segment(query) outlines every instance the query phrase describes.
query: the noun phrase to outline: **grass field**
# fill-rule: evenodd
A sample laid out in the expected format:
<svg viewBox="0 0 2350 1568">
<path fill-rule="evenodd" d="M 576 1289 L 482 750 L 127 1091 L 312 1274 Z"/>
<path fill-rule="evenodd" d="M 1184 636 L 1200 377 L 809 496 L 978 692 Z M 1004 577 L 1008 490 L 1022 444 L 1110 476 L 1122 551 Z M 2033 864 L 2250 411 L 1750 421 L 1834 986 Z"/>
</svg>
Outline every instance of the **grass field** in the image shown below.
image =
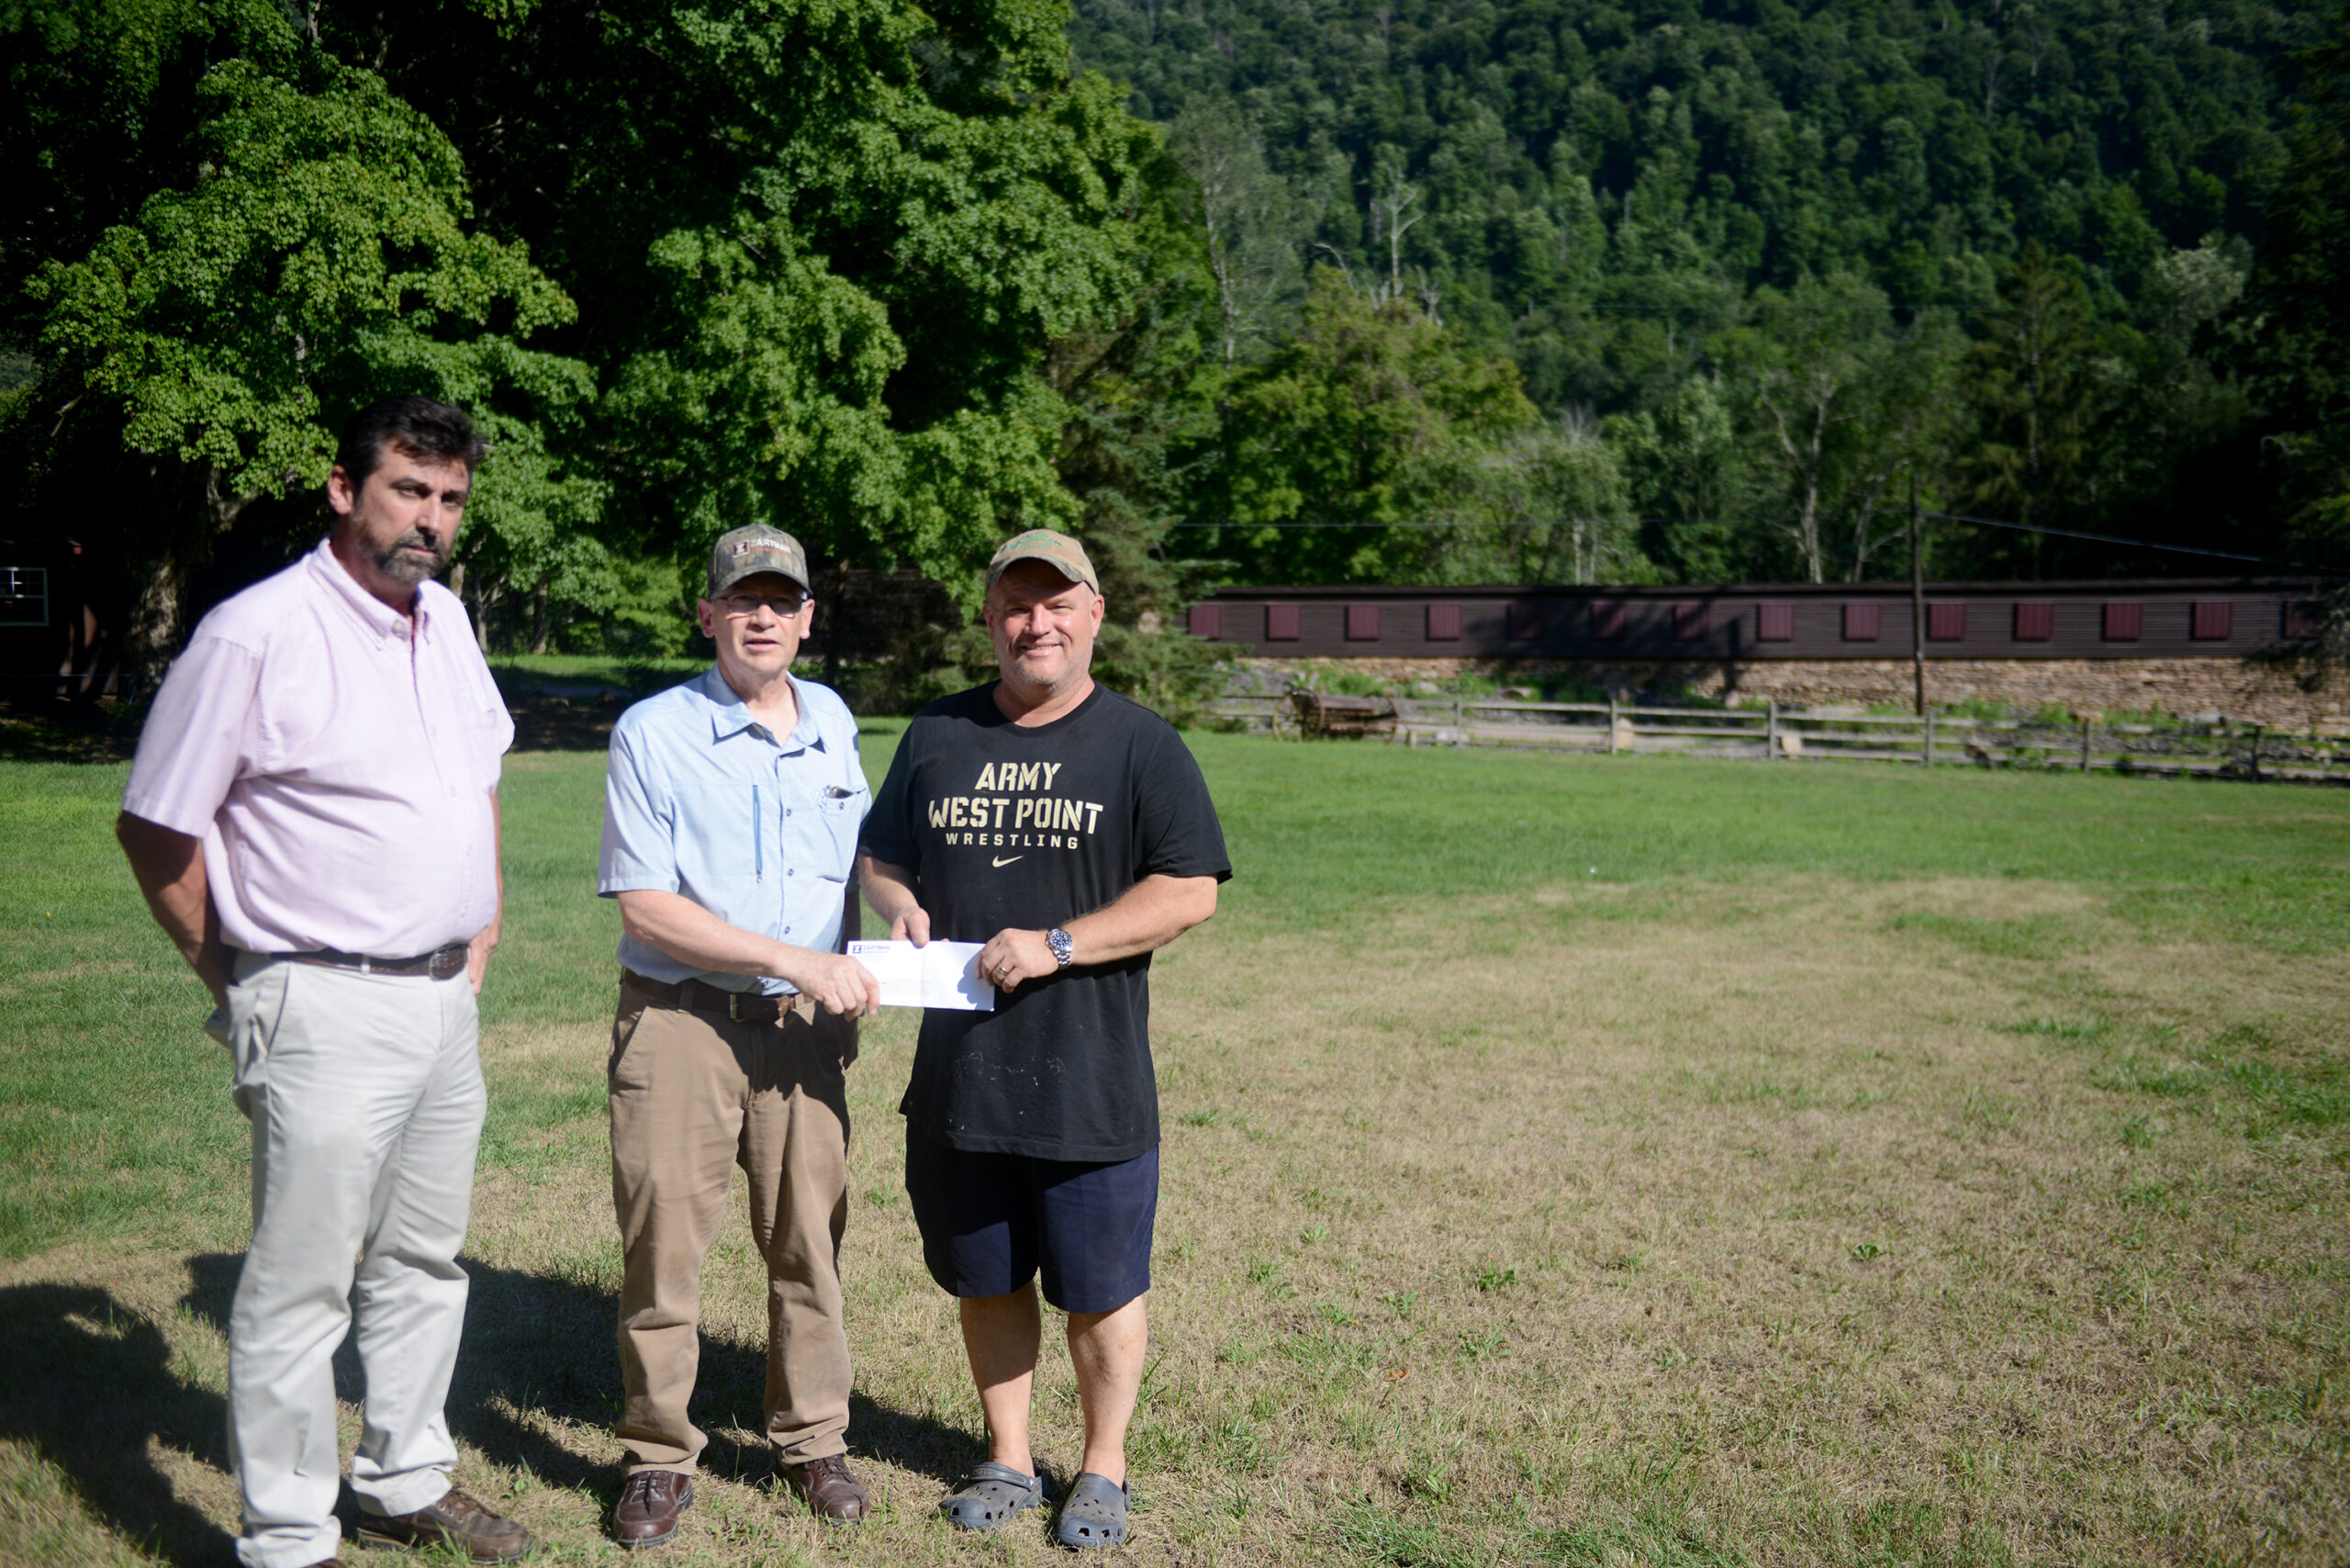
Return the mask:
<svg viewBox="0 0 2350 1568">
<path fill-rule="evenodd" d="M 2340 1562 L 2350 1555 L 2350 794 L 2100 778 L 1533 756 L 1198 736 L 1239 870 L 1217 919 L 1161 957 L 1154 1025 L 1167 1129 L 1152 1363 L 1136 1437 L 1136 1561 L 1187 1563 L 1500 1564 Z M 0 1053 L 0 1558 L 22 1562 L 225 1563 L 235 1500 L 222 1464 L 223 1320 L 244 1226 L 244 1138 L 196 991 L 148 924 L 109 837 L 120 767 L 0 764 L 0 823 L 18 871 L 0 890 L 0 984 L 15 1005 Z M 470 1250 L 475 1298 L 452 1414 L 469 1485 L 518 1511 L 558 1562 L 617 1559 L 599 1528 L 614 1492 L 611 1231 L 600 1076 L 615 919 L 591 894 L 601 756 L 543 752 L 509 759 L 508 937 L 485 1002 L 493 1103 Z M 845 1262 L 860 1388 L 851 1441 L 882 1508 L 854 1534 L 827 1534 L 775 1506 L 756 1438 L 762 1317 L 755 1259 L 738 1225 L 711 1259 L 699 1417 L 716 1436 L 701 1504 L 661 1563 L 1043 1562 L 1052 1552 L 1032 1518 L 995 1541 L 957 1537 L 929 1517 L 945 1479 L 977 1453 L 977 1418 L 946 1304 L 923 1275 L 899 1180 L 910 1020 L 890 1015 L 852 1074 L 854 1213 Z M 1039 1459 L 1065 1477 L 1077 1449 L 1073 1387 L 1049 1357 L 1040 1384 Z M 866 743 L 878 778 L 898 726 L 881 722 Z"/>
</svg>

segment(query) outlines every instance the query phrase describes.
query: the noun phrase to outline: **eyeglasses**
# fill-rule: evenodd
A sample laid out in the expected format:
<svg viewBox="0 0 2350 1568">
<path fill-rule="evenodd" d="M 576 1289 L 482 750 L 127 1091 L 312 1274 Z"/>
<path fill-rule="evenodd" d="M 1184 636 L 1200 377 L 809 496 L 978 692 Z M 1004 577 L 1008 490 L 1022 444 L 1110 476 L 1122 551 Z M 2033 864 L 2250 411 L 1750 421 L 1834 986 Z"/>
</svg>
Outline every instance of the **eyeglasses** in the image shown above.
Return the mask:
<svg viewBox="0 0 2350 1568">
<path fill-rule="evenodd" d="M 728 616 L 737 618 L 749 618 L 762 609 L 771 610 L 778 619 L 788 619 L 797 614 L 806 601 L 802 596 L 768 596 L 731 594 L 722 597 L 716 601 Z"/>
</svg>

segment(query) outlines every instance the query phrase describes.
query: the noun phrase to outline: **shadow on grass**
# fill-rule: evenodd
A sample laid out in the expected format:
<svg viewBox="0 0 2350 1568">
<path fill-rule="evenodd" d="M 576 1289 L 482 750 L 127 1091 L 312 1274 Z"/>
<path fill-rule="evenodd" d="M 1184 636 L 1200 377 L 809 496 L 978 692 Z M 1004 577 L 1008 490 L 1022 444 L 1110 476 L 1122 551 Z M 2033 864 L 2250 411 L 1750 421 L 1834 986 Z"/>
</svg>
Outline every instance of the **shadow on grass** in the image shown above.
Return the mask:
<svg viewBox="0 0 2350 1568">
<path fill-rule="evenodd" d="M 135 754 L 139 731 L 135 720 L 117 720 L 109 711 L 95 711 L 92 717 L 77 721 L 61 707 L 57 712 L 0 707 L 0 761 L 106 765 L 129 761 Z M 613 723 L 635 698 L 623 693 L 584 690 L 562 694 L 529 689 L 508 694 L 508 706 L 516 726 L 515 751 L 605 751 Z"/>
<path fill-rule="evenodd" d="M 136 736 L 115 732 L 103 713 L 82 723 L 47 712 L 28 712 L 18 708 L 0 707 L 0 761 L 105 765 L 130 760 L 135 751 Z"/>
<path fill-rule="evenodd" d="M 229 1546 L 212 1520 L 175 1494 L 150 1454 L 153 1443 L 185 1451 L 212 1465 L 227 1468 L 223 1402 L 218 1394 L 183 1381 L 161 1328 L 148 1319 L 120 1307 L 107 1291 L 87 1285 L 28 1284 L 0 1290 L 0 1321 L 9 1325 L 10 1353 L 0 1361 L 0 1439 L 25 1445 L 56 1466 L 89 1513 L 123 1539 L 172 1563 L 226 1564 Z"/>
<path fill-rule="evenodd" d="M 508 692 L 506 700 L 516 727 L 515 751 L 606 751 L 613 724 L 635 698 L 616 692 L 581 691 L 565 695 L 530 690 Z"/>
<path fill-rule="evenodd" d="M 0 1289 L 0 1322 L 10 1326 L 10 1355 L 0 1359 L 0 1439 L 25 1444 L 60 1470 L 86 1510 L 117 1536 L 167 1563 L 218 1568 L 232 1562 L 230 1542 L 218 1525 L 175 1492 L 152 1453 L 160 1446 L 228 1471 L 225 1400 L 216 1391 L 192 1383 L 160 1328 L 96 1285 L 30 1284 Z M 607 1439 L 603 1456 L 585 1457 L 549 1437 L 532 1415 L 607 1429 L 618 1411 L 620 1390 L 611 1297 L 576 1283 L 468 1262 L 472 1284 L 463 1345 L 446 1410 L 452 1432 L 502 1467 L 525 1468 L 545 1484 L 585 1491 L 608 1510 L 620 1491 L 619 1448 Z M 765 1381 L 764 1350 L 703 1338 L 694 1411 L 711 1438 L 700 1462 L 710 1473 L 756 1484 L 772 1477 L 771 1459 L 763 1443 L 737 1441 L 729 1428 L 757 1429 Z M 971 1434 L 856 1396 L 852 1402 L 850 1452 L 948 1480 L 983 1454 Z M 224 1333 L 242 1256 L 202 1253 L 186 1260 L 191 1283 L 181 1306 Z M 338 1398 L 357 1402 L 364 1387 L 353 1341 L 347 1337 L 333 1363 Z M 342 1512 L 348 1535 L 352 1507 L 346 1491 Z"/>
</svg>

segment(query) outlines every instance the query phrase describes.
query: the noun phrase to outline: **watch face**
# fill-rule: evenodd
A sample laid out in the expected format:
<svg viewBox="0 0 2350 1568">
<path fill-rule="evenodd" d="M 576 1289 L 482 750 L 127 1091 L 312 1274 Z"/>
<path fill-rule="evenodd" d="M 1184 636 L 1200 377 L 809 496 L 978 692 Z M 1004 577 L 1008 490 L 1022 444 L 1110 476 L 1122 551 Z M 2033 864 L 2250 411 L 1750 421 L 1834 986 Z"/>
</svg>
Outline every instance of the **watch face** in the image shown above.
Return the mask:
<svg viewBox="0 0 2350 1568">
<path fill-rule="evenodd" d="M 1046 934 L 1047 945 L 1058 964 L 1065 966 L 1072 962 L 1073 951 L 1073 940 L 1065 931 L 1056 928 Z"/>
</svg>

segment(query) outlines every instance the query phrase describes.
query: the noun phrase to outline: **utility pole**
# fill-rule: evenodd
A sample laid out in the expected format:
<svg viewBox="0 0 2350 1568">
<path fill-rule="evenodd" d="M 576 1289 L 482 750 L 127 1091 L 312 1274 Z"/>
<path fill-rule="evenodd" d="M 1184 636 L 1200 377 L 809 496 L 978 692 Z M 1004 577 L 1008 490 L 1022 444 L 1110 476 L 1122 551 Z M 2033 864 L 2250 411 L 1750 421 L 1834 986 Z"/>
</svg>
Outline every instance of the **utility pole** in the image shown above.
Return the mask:
<svg viewBox="0 0 2350 1568">
<path fill-rule="evenodd" d="M 1913 652 L 1914 697 L 1916 711 L 1922 719 L 1928 713 L 1925 678 L 1926 622 L 1923 588 L 1922 541 L 1922 520 L 1918 495 L 1917 476 L 1913 466 L 1909 476 L 1910 526 L 1912 550 Z"/>
</svg>

